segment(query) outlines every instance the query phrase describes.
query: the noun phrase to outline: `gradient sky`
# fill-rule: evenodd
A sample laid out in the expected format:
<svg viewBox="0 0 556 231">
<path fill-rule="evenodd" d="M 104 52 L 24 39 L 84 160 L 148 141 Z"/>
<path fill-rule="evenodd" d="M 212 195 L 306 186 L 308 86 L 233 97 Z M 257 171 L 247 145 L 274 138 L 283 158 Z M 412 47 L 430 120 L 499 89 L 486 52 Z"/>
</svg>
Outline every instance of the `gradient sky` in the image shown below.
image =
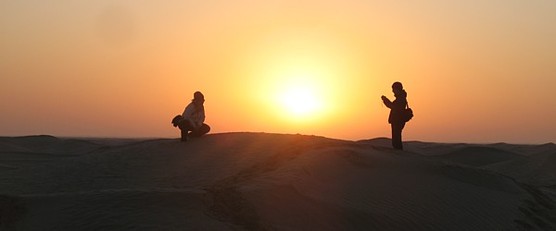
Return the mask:
<svg viewBox="0 0 556 231">
<path fill-rule="evenodd" d="M 117 0 L 80 1 L 0 0 L 0 136 L 47 134 L 59 136 L 102 137 L 177 137 L 180 133 L 169 124 L 172 117 L 182 112 L 196 90 L 202 91 L 206 98 L 207 123 L 217 132 L 247 131 L 277 133 L 296 133 L 354 140 L 391 136 L 387 121 L 388 109 L 381 104 L 381 94 L 393 98 L 390 86 L 395 81 L 403 82 L 415 115 L 404 131 L 404 139 L 447 142 L 481 142 L 542 143 L 556 141 L 556 0 L 391 1 L 315 0 L 297 1 L 219 1 L 215 0 L 183 1 Z M 317 101 L 317 110 L 304 116 L 297 116 L 282 105 L 281 100 L 293 92 L 305 90 Z"/>
</svg>

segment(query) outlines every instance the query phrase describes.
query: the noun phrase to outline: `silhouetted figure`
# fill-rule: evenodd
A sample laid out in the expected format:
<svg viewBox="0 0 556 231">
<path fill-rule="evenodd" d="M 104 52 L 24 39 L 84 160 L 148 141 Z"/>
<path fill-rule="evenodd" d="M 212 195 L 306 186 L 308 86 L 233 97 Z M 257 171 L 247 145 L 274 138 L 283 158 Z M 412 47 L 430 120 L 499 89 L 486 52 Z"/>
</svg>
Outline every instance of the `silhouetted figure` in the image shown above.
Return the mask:
<svg viewBox="0 0 556 231">
<path fill-rule="evenodd" d="M 403 89 L 403 85 L 399 82 L 395 82 L 392 86 L 392 90 L 396 98 L 393 102 L 383 95 L 381 97 L 384 103 L 387 107 L 391 109 L 389 116 L 388 121 L 391 125 L 392 135 L 392 144 L 393 148 L 403 150 L 402 137 L 402 131 L 404 127 L 406 122 L 403 117 L 404 111 L 407 105 L 407 92 Z"/>
<path fill-rule="evenodd" d="M 172 123 L 174 127 L 178 126 L 181 131 L 181 141 L 185 142 L 190 137 L 199 137 L 206 134 L 210 131 L 210 127 L 204 123 L 205 118 L 204 101 L 204 95 L 198 91 L 194 93 L 194 97 L 191 103 L 188 104 L 184 111 L 182 115 L 178 115 L 172 119 Z"/>
</svg>

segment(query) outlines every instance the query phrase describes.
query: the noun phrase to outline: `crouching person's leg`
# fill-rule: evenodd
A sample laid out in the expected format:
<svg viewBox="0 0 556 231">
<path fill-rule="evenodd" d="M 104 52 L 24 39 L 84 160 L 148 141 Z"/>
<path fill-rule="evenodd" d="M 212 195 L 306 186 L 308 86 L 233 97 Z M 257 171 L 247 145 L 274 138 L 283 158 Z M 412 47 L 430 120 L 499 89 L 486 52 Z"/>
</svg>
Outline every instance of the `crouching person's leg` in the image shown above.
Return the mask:
<svg viewBox="0 0 556 231">
<path fill-rule="evenodd" d="M 188 137 L 188 133 L 191 129 L 192 131 L 192 127 L 189 122 L 190 121 L 185 120 L 183 120 L 178 126 L 181 132 L 181 141 L 186 142 Z"/>
<path fill-rule="evenodd" d="M 179 139 L 183 142 L 186 142 L 187 141 L 188 131 L 186 130 L 181 130 L 181 139 Z"/>
<path fill-rule="evenodd" d="M 206 134 L 210 131 L 210 127 L 208 125 L 203 123 L 200 127 L 194 130 L 190 133 L 190 136 L 194 137 L 198 137 L 202 136 Z"/>
</svg>

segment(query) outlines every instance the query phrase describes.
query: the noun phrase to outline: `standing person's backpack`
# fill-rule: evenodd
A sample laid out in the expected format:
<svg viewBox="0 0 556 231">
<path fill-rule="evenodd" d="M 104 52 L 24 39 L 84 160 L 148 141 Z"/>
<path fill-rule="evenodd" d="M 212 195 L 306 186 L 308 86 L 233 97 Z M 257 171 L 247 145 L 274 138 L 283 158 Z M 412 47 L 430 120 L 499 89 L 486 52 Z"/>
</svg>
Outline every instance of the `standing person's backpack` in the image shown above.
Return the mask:
<svg viewBox="0 0 556 231">
<path fill-rule="evenodd" d="M 413 110 L 410 108 L 408 102 L 406 106 L 407 107 L 403 110 L 402 117 L 403 121 L 406 122 L 407 122 L 413 118 L 414 114 L 413 115 Z"/>
</svg>

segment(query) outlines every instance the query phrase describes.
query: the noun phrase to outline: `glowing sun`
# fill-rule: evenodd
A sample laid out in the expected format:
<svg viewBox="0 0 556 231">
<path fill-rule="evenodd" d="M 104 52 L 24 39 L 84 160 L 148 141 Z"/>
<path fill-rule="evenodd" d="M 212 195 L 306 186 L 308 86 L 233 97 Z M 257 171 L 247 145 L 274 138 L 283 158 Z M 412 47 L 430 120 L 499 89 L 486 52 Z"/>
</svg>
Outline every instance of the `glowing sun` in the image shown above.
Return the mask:
<svg viewBox="0 0 556 231">
<path fill-rule="evenodd" d="M 322 98 L 316 88 L 312 86 L 305 84 L 299 84 L 291 85 L 284 88 L 279 95 L 279 102 L 284 110 L 292 117 L 298 119 L 302 119 L 316 116 L 321 110 L 323 105 Z"/>
</svg>

